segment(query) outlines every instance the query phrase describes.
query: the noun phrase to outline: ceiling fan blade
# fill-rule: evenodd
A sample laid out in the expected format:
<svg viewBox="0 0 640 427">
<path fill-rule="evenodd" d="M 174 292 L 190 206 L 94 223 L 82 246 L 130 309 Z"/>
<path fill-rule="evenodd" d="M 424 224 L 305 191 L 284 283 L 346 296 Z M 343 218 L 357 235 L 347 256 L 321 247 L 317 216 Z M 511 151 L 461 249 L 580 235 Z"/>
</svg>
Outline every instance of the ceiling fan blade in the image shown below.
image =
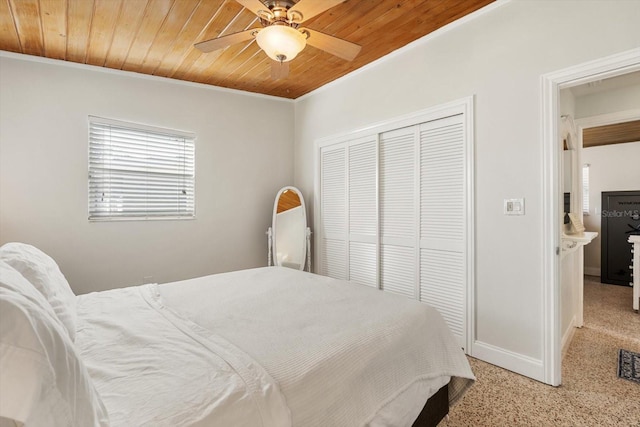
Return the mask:
<svg viewBox="0 0 640 427">
<path fill-rule="evenodd" d="M 249 10 L 260 17 L 269 19 L 273 16 L 269 8 L 264 5 L 260 0 L 236 0 L 236 2 L 240 4 L 245 8 Z"/>
<path fill-rule="evenodd" d="M 299 24 L 323 12 L 344 1 L 345 0 L 301 0 L 290 8 L 287 13 L 289 19 Z"/>
<path fill-rule="evenodd" d="M 289 73 L 289 62 L 282 62 L 271 60 L 271 79 L 276 80 L 282 79 L 288 77 Z"/>
<path fill-rule="evenodd" d="M 318 31 L 308 29 L 303 29 L 310 34 L 307 40 L 307 44 L 349 61 L 353 60 L 357 56 L 361 49 L 361 46 L 329 35 Z"/>
<path fill-rule="evenodd" d="M 245 31 L 236 33 L 197 43 L 193 46 L 206 53 L 221 49 L 234 44 L 246 41 L 252 39 L 259 30 L 260 29 L 251 29 Z"/>
</svg>

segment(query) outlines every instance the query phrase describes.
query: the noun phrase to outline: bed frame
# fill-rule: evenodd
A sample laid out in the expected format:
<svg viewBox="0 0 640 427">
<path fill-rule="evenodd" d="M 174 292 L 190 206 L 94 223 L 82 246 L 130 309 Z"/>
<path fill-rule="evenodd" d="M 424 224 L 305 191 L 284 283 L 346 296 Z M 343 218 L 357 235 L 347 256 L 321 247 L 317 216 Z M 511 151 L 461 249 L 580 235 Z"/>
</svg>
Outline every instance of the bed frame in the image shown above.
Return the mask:
<svg viewBox="0 0 640 427">
<path fill-rule="evenodd" d="M 444 417 L 448 415 L 449 409 L 448 384 L 441 388 L 441 389 L 428 399 L 423 409 L 413 424 L 413 427 L 436 427 Z"/>
</svg>

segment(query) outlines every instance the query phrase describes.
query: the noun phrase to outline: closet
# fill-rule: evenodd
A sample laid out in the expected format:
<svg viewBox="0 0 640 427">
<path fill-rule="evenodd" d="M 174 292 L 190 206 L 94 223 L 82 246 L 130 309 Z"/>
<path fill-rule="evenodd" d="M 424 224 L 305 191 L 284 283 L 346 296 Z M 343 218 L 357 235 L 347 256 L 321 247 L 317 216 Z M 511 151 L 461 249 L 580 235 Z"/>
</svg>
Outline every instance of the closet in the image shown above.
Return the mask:
<svg viewBox="0 0 640 427">
<path fill-rule="evenodd" d="M 315 180 L 319 203 L 316 207 L 316 252 L 318 256 L 318 272 L 324 275 L 349 280 L 427 303 L 437 308 L 467 351 L 470 340 L 467 333 L 472 316 L 473 274 L 473 192 L 472 99 L 469 98 L 347 134 L 318 141 L 317 146 L 318 175 Z"/>
</svg>

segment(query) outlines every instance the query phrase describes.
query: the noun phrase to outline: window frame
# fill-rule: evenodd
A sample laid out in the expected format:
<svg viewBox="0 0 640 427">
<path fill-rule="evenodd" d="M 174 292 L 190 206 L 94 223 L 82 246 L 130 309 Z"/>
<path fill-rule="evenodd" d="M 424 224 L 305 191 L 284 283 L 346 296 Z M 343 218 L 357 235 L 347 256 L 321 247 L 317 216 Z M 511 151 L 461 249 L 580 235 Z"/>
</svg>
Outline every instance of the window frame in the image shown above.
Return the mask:
<svg viewBox="0 0 640 427">
<path fill-rule="evenodd" d="M 196 203 L 195 199 L 196 185 L 196 173 L 195 169 L 196 165 L 196 151 L 195 147 L 197 138 L 195 133 L 131 122 L 89 115 L 87 123 L 87 167 L 88 165 L 87 190 L 88 201 L 87 210 L 87 217 L 89 222 L 147 221 L 176 220 L 191 220 L 196 218 Z M 191 181 L 190 184 L 193 191 L 193 196 L 192 209 L 186 210 L 187 214 L 182 214 L 178 211 L 161 215 L 153 215 L 147 209 L 142 215 L 114 215 L 111 213 L 107 215 L 99 215 L 97 210 L 92 210 L 92 195 L 91 191 L 92 179 L 92 172 L 93 168 L 91 162 L 92 147 L 91 134 L 94 124 L 102 126 L 112 126 L 121 128 L 135 132 L 146 132 L 156 135 L 165 135 L 169 138 L 185 138 L 185 147 L 191 147 L 189 155 L 193 158 L 191 170 L 193 174 L 184 176 Z M 145 173 L 140 172 L 137 176 L 145 176 Z"/>
</svg>

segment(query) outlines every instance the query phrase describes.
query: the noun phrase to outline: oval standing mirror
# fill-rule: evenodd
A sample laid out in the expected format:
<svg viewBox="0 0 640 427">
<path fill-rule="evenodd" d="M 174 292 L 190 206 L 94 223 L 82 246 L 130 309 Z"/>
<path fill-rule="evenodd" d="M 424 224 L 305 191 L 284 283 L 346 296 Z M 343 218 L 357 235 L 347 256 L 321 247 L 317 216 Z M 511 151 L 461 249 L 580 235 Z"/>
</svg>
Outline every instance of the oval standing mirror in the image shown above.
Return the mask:
<svg viewBox="0 0 640 427">
<path fill-rule="evenodd" d="M 289 186 L 281 189 L 277 194 L 274 205 L 272 228 L 273 237 L 273 257 L 275 265 L 296 269 L 303 270 L 308 253 L 308 237 L 309 233 L 306 222 L 306 210 L 303 197 L 300 191 L 294 187 Z"/>
</svg>

